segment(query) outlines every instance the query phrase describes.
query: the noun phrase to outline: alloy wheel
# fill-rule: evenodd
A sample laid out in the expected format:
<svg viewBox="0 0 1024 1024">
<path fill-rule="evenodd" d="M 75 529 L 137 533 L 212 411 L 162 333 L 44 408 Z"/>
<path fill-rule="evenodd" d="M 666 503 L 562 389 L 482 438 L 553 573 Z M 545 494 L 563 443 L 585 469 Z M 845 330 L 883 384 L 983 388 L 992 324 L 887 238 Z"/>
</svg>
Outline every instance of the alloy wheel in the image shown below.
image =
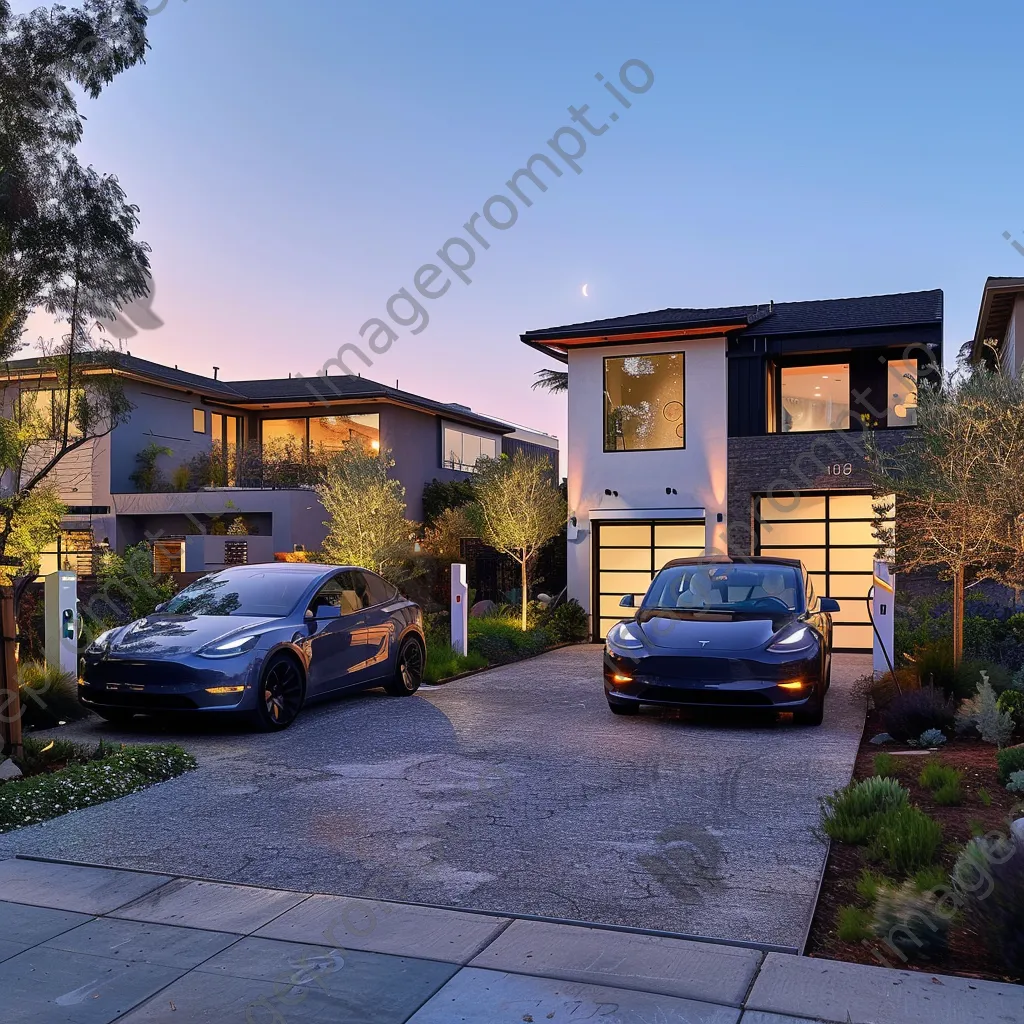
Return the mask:
<svg viewBox="0 0 1024 1024">
<path fill-rule="evenodd" d="M 423 654 L 419 644 L 414 641 L 410 641 L 403 646 L 400 656 L 399 669 L 402 681 L 408 691 L 415 691 L 422 681 L 424 666 Z"/>
<path fill-rule="evenodd" d="M 297 667 L 289 658 L 282 658 L 270 666 L 263 682 L 263 699 L 267 717 L 272 725 L 280 728 L 288 725 L 297 715 L 302 703 L 302 679 Z"/>
</svg>

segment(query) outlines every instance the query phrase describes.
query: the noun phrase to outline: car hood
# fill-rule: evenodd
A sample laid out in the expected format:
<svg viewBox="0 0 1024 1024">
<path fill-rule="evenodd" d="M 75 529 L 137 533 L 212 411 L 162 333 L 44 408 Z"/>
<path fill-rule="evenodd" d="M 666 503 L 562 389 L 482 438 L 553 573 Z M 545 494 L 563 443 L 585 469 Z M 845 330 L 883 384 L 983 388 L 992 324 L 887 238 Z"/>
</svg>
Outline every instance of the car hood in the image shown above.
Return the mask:
<svg viewBox="0 0 1024 1024">
<path fill-rule="evenodd" d="M 765 646 L 773 635 L 795 619 L 796 615 L 734 615 L 718 613 L 700 613 L 643 611 L 636 618 L 645 636 L 653 647 L 679 651 L 690 651 L 712 655 L 727 651 L 744 651 Z"/>
<path fill-rule="evenodd" d="M 195 652 L 208 644 L 254 627 L 267 628 L 277 620 L 258 616 L 213 616 L 158 614 L 134 621 L 112 639 L 108 655 L 115 657 L 163 660 L 170 659 Z"/>
</svg>

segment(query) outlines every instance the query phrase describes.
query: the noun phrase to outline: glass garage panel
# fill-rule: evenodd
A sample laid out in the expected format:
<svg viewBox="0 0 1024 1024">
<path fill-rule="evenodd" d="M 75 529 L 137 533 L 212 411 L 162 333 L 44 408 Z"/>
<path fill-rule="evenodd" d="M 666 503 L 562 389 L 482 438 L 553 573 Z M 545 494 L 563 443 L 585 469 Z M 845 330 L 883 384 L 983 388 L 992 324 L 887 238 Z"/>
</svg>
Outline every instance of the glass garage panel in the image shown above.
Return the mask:
<svg viewBox="0 0 1024 1024">
<path fill-rule="evenodd" d="M 602 545 L 600 553 L 600 566 L 602 570 L 616 570 L 645 571 L 650 572 L 651 564 L 651 548 L 632 549 L 628 548 L 606 548 Z"/>
<path fill-rule="evenodd" d="M 873 573 L 873 567 L 875 547 L 846 549 L 833 547 L 829 553 L 829 569 L 833 571 Z"/>
<path fill-rule="evenodd" d="M 655 551 L 655 568 L 659 569 L 663 568 L 665 564 L 673 559 L 699 557 L 704 555 L 705 551 L 703 547 L 699 548 L 660 548 Z"/>
<path fill-rule="evenodd" d="M 602 571 L 599 576 L 599 593 L 633 593 L 638 595 L 645 593 L 649 586 L 652 576 L 651 571 L 637 572 L 624 572 Z"/>
<path fill-rule="evenodd" d="M 829 577 L 828 590 L 829 596 L 842 600 L 843 598 L 864 599 L 872 582 L 872 573 L 841 574 L 831 573 Z"/>
<path fill-rule="evenodd" d="M 623 594 L 601 594 L 600 599 L 599 615 L 604 618 L 611 616 L 621 619 L 622 618 L 631 617 L 632 613 L 629 609 L 621 607 L 619 603 Z"/>
<path fill-rule="evenodd" d="M 613 547 L 620 546 L 649 548 L 651 543 L 651 528 L 649 524 L 608 524 L 601 526 L 600 531 L 602 547 Z"/>
<path fill-rule="evenodd" d="M 802 548 L 777 548 L 766 544 L 760 549 L 759 554 L 770 557 L 802 560 L 808 572 L 824 572 L 826 567 L 826 554 L 824 549 Z"/>
<path fill-rule="evenodd" d="M 839 521 L 829 523 L 829 542 L 833 545 L 864 545 L 871 546 L 872 550 L 877 548 L 878 542 L 874 535 L 873 524 L 869 521 Z"/>
<path fill-rule="evenodd" d="M 824 546 L 826 542 L 826 523 L 822 521 L 805 523 L 764 523 L 761 527 L 762 544 L 771 546 L 790 545 L 813 545 Z"/>
<path fill-rule="evenodd" d="M 871 650 L 873 643 L 873 631 L 871 625 L 846 625 L 836 624 L 833 628 L 833 647 L 837 649 L 850 649 Z"/>
<path fill-rule="evenodd" d="M 831 494 L 829 498 L 829 518 L 834 520 L 839 519 L 849 519 L 872 520 L 874 516 L 873 506 L 875 499 L 871 495 L 859 494 Z"/>
<path fill-rule="evenodd" d="M 657 547 L 674 547 L 697 548 L 702 554 L 705 549 L 705 526 L 703 522 L 699 524 L 656 524 L 654 542 Z"/>
<path fill-rule="evenodd" d="M 791 495 L 780 494 L 760 498 L 759 506 L 759 516 L 762 522 L 771 522 L 798 519 L 825 519 L 826 509 L 825 496 Z"/>
<path fill-rule="evenodd" d="M 841 602 L 841 612 L 833 614 L 833 623 L 870 623 L 865 593 L 844 599 L 835 598 Z"/>
</svg>

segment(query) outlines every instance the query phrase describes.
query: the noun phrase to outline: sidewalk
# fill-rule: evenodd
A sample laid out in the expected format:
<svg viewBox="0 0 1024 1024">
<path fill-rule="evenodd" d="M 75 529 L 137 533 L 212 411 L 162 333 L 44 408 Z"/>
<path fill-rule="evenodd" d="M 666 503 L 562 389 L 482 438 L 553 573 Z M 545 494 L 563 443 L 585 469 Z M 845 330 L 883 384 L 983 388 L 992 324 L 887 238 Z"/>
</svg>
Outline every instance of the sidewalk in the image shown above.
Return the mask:
<svg viewBox="0 0 1024 1024">
<path fill-rule="evenodd" d="M 0 862 L 0 988 L 4 1023 L 105 1024 L 112 1022 L 251 1024 L 315 1021 L 333 1024 L 512 1024 L 598 1020 L 605 1024 L 805 1024 L 809 1021 L 868 1024 L 1024 1024 L 1024 987 L 810 959 L 744 947 L 403 904 L 267 889 L 48 861 L 14 859 Z"/>
</svg>

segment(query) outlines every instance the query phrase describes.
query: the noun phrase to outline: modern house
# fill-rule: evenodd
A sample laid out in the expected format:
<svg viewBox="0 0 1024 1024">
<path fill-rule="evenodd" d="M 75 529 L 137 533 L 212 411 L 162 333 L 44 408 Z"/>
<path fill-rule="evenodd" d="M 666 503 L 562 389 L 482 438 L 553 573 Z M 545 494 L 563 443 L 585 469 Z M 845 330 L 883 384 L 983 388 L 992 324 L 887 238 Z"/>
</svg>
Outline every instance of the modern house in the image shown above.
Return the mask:
<svg viewBox="0 0 1024 1024">
<path fill-rule="evenodd" d="M 143 540 L 151 541 L 159 568 L 168 571 L 205 571 L 232 562 L 273 560 L 275 553 L 318 548 L 325 535 L 325 511 L 310 486 L 315 464 L 344 442 L 358 437 L 372 450 L 390 449 L 395 462 L 394 475 L 405 487 L 409 518 L 421 519 L 423 488 L 429 481 L 466 479 L 479 458 L 520 450 L 549 459 L 557 473 L 558 441 L 553 437 L 482 415 L 464 405 L 443 403 L 355 376 L 228 381 L 200 375 L 125 354 L 104 354 L 90 373 L 118 374 L 133 411 L 108 434 L 88 441 L 60 462 L 51 475 L 68 510 L 57 549 L 44 555 L 43 571 L 70 566 L 88 574 L 96 547 L 120 551 Z M 16 402 L 29 403 L 46 417 L 53 413 L 56 379 L 49 359 L 10 360 L 0 373 L 8 415 Z M 225 536 L 225 527 L 241 516 L 248 536 Z M 41 442 L 31 454 L 35 465 L 53 450 L 52 443 Z"/>
<path fill-rule="evenodd" d="M 982 363 L 994 369 L 998 366 L 1007 374 L 1017 377 L 1024 362 L 1024 278 L 1004 277 L 989 277 L 984 286 L 976 331 L 966 354 L 971 362 Z"/>
<path fill-rule="evenodd" d="M 869 650 L 873 641 L 866 600 L 877 546 L 865 456 L 865 429 L 873 429 L 881 445 L 895 443 L 915 422 L 917 381 L 942 366 L 943 295 L 941 290 L 865 297 L 699 309 L 671 309 L 526 332 L 520 340 L 568 365 L 568 588 L 590 613 L 595 641 L 622 615 L 618 601 L 627 593 L 642 594 L 654 573 L 670 558 L 703 553 L 764 554 L 802 558 L 819 594 L 839 598 L 843 611 L 834 617 L 836 649 Z"/>
</svg>

